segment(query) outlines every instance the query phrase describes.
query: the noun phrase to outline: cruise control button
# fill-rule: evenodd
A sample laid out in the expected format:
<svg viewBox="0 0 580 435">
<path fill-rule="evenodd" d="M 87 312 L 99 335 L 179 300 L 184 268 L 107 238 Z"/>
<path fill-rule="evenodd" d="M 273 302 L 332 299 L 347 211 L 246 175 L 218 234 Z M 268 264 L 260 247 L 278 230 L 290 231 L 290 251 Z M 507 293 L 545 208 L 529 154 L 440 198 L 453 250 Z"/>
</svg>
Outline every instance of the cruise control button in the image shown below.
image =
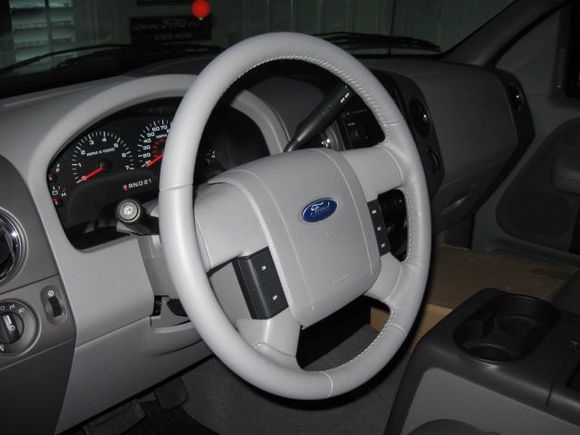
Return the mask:
<svg viewBox="0 0 580 435">
<path fill-rule="evenodd" d="M 388 236 L 388 232 L 386 227 L 380 204 L 378 200 L 375 200 L 368 203 L 369 211 L 373 225 L 379 251 L 380 256 L 384 255 L 390 251 L 390 245 Z"/>
<path fill-rule="evenodd" d="M 247 257 L 238 258 L 233 261 L 234 268 L 244 295 L 250 314 L 254 319 L 266 319 L 274 316 L 283 310 L 288 306 L 272 257 L 268 248 L 266 248 L 258 252 Z"/>
<path fill-rule="evenodd" d="M 259 288 L 277 281 L 278 277 L 276 269 L 272 258 L 269 249 L 266 248 L 250 256 L 236 259 L 236 269 L 239 273 L 242 279 L 248 288 Z"/>
</svg>

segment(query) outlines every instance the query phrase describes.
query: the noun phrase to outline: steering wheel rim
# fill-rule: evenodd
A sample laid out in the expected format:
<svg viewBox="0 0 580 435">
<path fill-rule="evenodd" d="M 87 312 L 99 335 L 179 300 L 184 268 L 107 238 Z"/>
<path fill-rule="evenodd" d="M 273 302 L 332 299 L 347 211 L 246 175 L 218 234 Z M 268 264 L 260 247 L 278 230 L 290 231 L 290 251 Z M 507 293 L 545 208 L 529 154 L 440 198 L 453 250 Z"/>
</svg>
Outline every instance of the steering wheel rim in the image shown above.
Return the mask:
<svg viewBox="0 0 580 435">
<path fill-rule="evenodd" d="M 290 33 L 273 33 L 250 38 L 228 49 L 210 63 L 197 78 L 183 99 L 173 121 L 162 165 L 159 196 L 160 230 L 169 272 L 184 308 L 200 335 L 213 352 L 231 369 L 248 382 L 270 393 L 293 399 L 323 399 L 345 393 L 363 384 L 387 364 L 403 343 L 415 319 L 421 303 L 429 269 L 431 236 L 429 200 L 421 161 L 409 130 L 395 103 L 375 77 L 358 60 L 332 44 L 309 35 Z M 336 153 L 313 151 L 286 154 L 261 165 L 276 164 L 283 159 L 296 165 L 318 159 L 321 165 L 336 166 L 354 200 L 347 206 L 360 215 L 361 200 L 373 200 L 387 188 L 399 188 L 406 197 L 408 220 L 408 251 L 406 260 L 400 263 L 390 254 L 378 257 L 371 248 L 370 266 L 372 279 L 363 293 L 384 303 L 390 310 L 389 321 L 371 344 L 352 360 L 334 369 L 316 372 L 306 371 L 298 367 L 282 346 L 278 348 L 269 346 L 267 341 L 297 344 L 296 321 L 298 306 L 292 304 L 273 320 L 242 320 L 233 325 L 222 309 L 211 287 L 206 272 L 216 261 L 216 253 L 238 242 L 239 232 L 227 233 L 233 240 L 221 240 L 219 250 L 210 248 L 211 237 L 222 238 L 222 232 L 204 232 L 201 226 L 204 221 L 202 206 L 198 216 L 198 197 L 194 219 L 194 195 L 192 183 L 196 156 L 204 127 L 213 109 L 227 89 L 240 77 L 257 66 L 276 60 L 298 60 L 314 64 L 334 74 L 352 88 L 372 111 L 385 135 L 385 141 L 370 149 Z M 241 184 L 242 171 L 229 171 L 213 180 L 214 192 L 230 197 L 229 201 L 241 210 L 252 206 L 233 199 L 244 188 Z M 361 227 L 367 238 L 370 218 L 362 216 Z M 261 237 L 249 230 L 245 242 L 253 243 Z M 293 295 L 282 273 L 283 289 L 290 300 Z M 276 253 L 270 234 L 266 232 L 265 241 Z M 287 266 L 274 255 L 277 270 Z M 237 188 L 228 190 L 228 184 Z"/>
</svg>

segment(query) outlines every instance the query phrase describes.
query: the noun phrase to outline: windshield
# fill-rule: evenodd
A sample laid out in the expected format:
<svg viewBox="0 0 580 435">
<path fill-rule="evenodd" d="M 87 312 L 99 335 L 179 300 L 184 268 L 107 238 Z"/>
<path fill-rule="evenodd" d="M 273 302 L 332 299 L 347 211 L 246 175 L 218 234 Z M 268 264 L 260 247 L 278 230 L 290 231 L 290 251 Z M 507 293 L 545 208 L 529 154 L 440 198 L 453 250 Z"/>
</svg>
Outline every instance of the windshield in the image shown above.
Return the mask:
<svg viewBox="0 0 580 435">
<path fill-rule="evenodd" d="M 447 51 L 503 10 L 513 0 L 398 0 L 194 0 L 0 0 L 0 96 L 24 92 L 34 87 L 40 88 L 115 75 L 146 64 L 176 56 L 213 54 L 249 36 L 272 31 L 294 31 L 319 35 L 359 56 L 384 56 L 396 54 L 431 55 Z M 9 79 L 18 77 L 18 87 Z"/>
</svg>

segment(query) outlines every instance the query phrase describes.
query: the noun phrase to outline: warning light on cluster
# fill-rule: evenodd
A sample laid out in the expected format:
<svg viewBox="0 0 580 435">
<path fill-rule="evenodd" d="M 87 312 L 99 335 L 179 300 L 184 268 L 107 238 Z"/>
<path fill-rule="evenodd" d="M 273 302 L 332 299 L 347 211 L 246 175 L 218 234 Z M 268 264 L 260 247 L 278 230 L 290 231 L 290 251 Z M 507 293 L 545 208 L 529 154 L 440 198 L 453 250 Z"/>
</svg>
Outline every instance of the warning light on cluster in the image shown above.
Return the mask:
<svg viewBox="0 0 580 435">
<path fill-rule="evenodd" d="M 193 16 L 201 20 L 205 18 L 210 14 L 211 10 L 210 4 L 209 4 L 207 0 L 195 0 L 192 4 L 192 12 Z"/>
</svg>

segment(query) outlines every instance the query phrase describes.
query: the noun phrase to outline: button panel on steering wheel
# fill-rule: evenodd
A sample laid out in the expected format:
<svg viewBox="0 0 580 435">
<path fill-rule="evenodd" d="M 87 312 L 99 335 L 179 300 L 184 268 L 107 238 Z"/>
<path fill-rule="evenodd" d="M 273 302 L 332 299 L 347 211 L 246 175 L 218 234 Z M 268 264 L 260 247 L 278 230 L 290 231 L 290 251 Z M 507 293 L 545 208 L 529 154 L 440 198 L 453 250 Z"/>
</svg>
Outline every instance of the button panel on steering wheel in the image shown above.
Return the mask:
<svg viewBox="0 0 580 435">
<path fill-rule="evenodd" d="M 255 319 L 264 319 L 271 318 L 289 306 L 288 305 L 269 249 L 266 248 L 249 256 L 238 258 L 233 261 L 233 265 L 241 287 L 247 305 L 251 316 Z"/>
</svg>

